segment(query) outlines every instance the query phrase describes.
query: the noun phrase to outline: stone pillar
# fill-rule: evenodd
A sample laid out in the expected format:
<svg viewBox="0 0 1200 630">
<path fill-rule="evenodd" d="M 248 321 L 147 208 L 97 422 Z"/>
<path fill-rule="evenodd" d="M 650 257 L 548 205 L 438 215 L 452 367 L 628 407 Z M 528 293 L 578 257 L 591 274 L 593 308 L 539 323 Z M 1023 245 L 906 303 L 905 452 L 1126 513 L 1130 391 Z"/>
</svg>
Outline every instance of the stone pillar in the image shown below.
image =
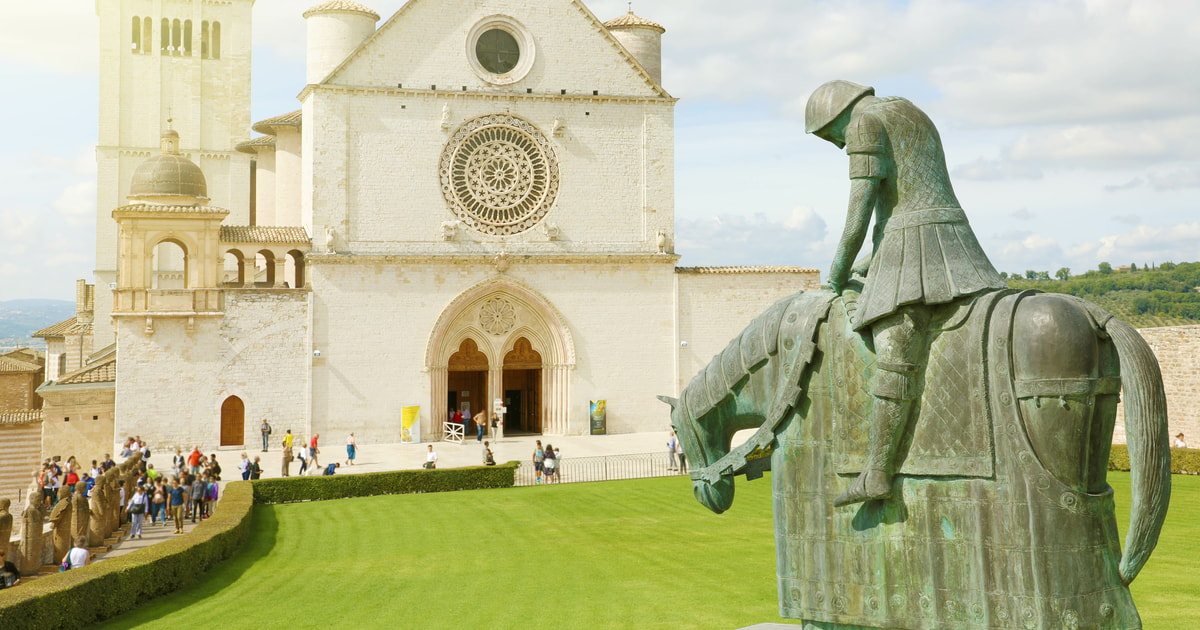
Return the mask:
<svg viewBox="0 0 1200 630">
<path fill-rule="evenodd" d="M 18 569 L 22 575 L 35 575 L 41 566 L 43 539 L 43 523 L 44 515 L 41 509 L 40 494 L 36 496 L 31 495 L 25 506 L 22 516 L 22 536 L 19 549 L 20 553 L 20 561 Z"/>
<path fill-rule="evenodd" d="M 286 267 L 287 257 L 286 254 L 282 255 L 276 255 L 272 263 L 275 267 L 274 276 L 274 288 L 284 288 L 286 279 Z"/>
<path fill-rule="evenodd" d="M 429 370 L 431 381 L 431 402 L 429 410 L 430 425 L 427 430 L 427 435 L 432 436 L 433 441 L 439 439 L 443 431 L 443 425 L 446 420 L 448 393 L 448 370 L 446 366 L 434 367 Z"/>
<path fill-rule="evenodd" d="M 485 407 L 491 417 L 494 413 L 494 402 L 497 398 L 503 401 L 504 397 L 503 380 L 504 369 L 502 364 L 495 366 L 489 366 L 487 382 L 487 389 L 488 395 L 486 400 L 484 401 Z M 497 432 L 498 439 L 501 434 L 502 427 Z M 503 421 L 503 416 L 498 418 Z"/>
</svg>

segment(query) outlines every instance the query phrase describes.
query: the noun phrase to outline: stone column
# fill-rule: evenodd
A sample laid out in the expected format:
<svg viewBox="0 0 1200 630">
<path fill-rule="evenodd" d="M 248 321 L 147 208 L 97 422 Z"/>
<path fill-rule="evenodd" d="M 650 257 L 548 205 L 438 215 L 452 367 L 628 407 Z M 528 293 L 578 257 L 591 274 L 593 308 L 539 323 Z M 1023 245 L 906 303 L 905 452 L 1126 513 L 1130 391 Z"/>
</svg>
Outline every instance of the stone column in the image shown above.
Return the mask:
<svg viewBox="0 0 1200 630">
<path fill-rule="evenodd" d="M 427 433 L 435 441 L 441 437 L 445 420 L 446 421 L 448 393 L 448 370 L 446 366 L 430 368 L 431 399 L 428 411 L 430 426 L 426 429 Z M 422 436 L 416 436 L 418 440 Z"/>
</svg>

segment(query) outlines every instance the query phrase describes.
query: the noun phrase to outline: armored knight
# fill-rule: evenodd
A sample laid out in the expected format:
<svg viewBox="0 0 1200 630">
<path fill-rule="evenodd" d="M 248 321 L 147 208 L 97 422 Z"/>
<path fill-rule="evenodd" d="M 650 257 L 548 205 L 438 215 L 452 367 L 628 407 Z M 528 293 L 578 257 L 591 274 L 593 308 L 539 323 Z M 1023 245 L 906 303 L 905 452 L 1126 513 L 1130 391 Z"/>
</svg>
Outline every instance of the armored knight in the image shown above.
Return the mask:
<svg viewBox="0 0 1200 630">
<path fill-rule="evenodd" d="M 846 223 L 830 270 L 830 287 L 841 295 L 855 274 L 862 287 L 853 317 L 855 330 L 869 329 L 874 342 L 877 368 L 872 385 L 873 403 L 867 464 L 848 490 L 834 500 L 837 507 L 891 496 L 893 473 L 898 469 L 897 452 L 908 427 L 912 403 L 919 396 L 918 386 L 929 352 L 929 329 L 933 307 L 1006 285 L 983 252 L 952 189 L 939 134 L 930 119 L 908 100 L 897 97 L 875 97 L 873 88 L 846 81 L 831 81 L 814 90 L 806 106 L 806 131 L 845 149 L 850 159 L 851 191 Z M 852 264 L 863 244 L 873 214 L 874 224 L 871 254 Z"/>
</svg>

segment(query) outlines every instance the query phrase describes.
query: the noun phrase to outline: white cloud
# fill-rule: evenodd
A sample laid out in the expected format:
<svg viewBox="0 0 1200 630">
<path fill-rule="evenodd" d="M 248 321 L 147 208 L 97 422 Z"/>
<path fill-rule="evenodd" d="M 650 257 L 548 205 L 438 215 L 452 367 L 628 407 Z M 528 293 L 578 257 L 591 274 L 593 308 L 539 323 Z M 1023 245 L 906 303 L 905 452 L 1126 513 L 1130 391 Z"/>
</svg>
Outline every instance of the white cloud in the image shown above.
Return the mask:
<svg viewBox="0 0 1200 630">
<path fill-rule="evenodd" d="M 1114 264 L 1125 264 L 1129 261 L 1137 263 L 1164 261 L 1195 261 L 1200 248 L 1200 222 L 1190 222 L 1162 227 L 1139 225 L 1129 232 L 1105 236 L 1098 239 L 1082 243 L 1068 250 L 1067 255 L 1084 263 L 1083 267 L 1095 264 L 1090 261 L 1108 261 Z"/>
<path fill-rule="evenodd" d="M 981 157 L 971 162 L 954 168 L 951 173 L 952 177 L 972 180 L 989 181 L 1019 179 L 1040 179 L 1043 175 L 1041 169 L 1030 164 L 1006 159 L 989 159 Z"/>
<path fill-rule="evenodd" d="M 827 231 L 825 221 L 809 208 L 795 208 L 784 216 L 771 216 L 766 213 L 742 214 L 723 214 L 702 218 L 678 218 L 676 224 L 676 252 L 682 256 L 681 264 L 689 266 L 730 265 L 773 265 L 826 266 L 829 255 L 829 245 L 826 241 Z"/>
</svg>

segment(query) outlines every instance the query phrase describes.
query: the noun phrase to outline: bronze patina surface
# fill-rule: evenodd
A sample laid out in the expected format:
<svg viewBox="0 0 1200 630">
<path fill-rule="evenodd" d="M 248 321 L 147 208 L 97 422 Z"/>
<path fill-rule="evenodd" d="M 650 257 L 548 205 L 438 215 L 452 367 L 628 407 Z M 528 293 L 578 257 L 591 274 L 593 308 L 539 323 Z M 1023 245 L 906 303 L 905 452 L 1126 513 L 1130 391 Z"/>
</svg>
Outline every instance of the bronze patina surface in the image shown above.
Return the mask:
<svg viewBox="0 0 1200 630">
<path fill-rule="evenodd" d="M 731 506 L 736 474 L 756 478 L 769 463 L 773 481 L 781 616 L 805 620 L 814 628 L 1141 628 L 1128 587 L 1157 543 L 1170 492 L 1166 407 L 1157 360 L 1135 330 L 1093 305 L 1074 297 L 1006 289 L 984 254 L 952 192 L 937 131 L 921 111 L 904 99 L 877 98 L 870 87 L 831 81 L 809 99 L 809 131 L 846 149 L 851 158 L 851 197 L 845 232 L 831 270 L 830 289 L 798 293 L 763 312 L 670 403 L 673 424 L 689 460 L 695 497 L 718 514 Z M 1125 395 L 1126 432 L 1133 468 L 1131 523 L 1122 552 L 1106 470 L 1119 394 Z M 738 429 L 760 428 L 748 442 L 731 451 L 730 438 Z M 852 264 L 873 220 L 871 254 Z"/>
</svg>

